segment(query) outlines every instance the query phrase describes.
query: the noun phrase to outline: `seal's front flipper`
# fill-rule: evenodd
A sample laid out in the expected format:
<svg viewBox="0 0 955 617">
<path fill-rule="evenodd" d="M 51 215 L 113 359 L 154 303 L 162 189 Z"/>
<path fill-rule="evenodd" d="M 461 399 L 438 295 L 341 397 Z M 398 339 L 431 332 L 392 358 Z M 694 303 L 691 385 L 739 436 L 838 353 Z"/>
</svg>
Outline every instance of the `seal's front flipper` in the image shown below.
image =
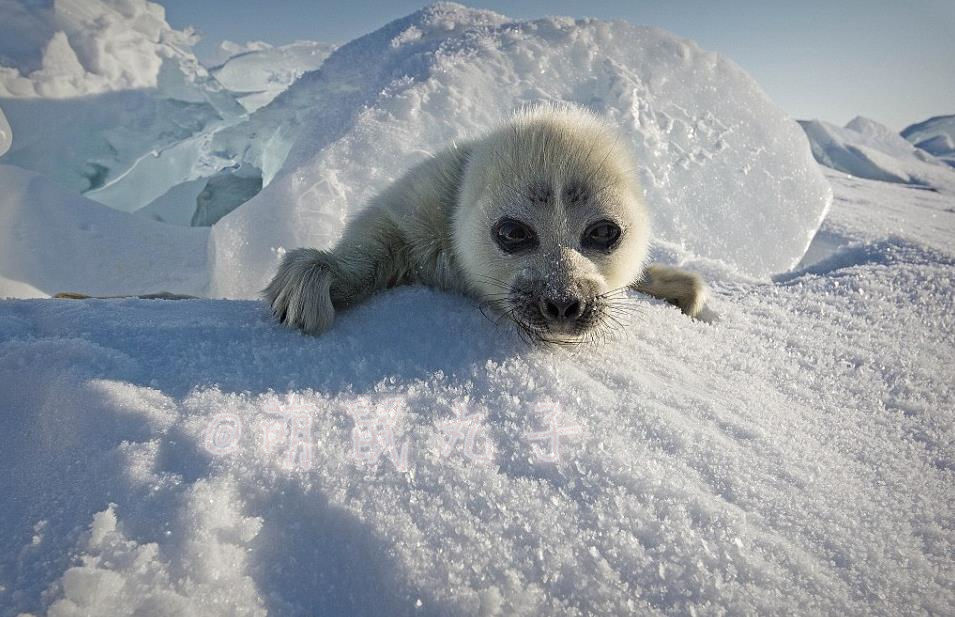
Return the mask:
<svg viewBox="0 0 955 617">
<path fill-rule="evenodd" d="M 706 287 L 699 275 L 673 267 L 659 264 L 654 264 L 647 267 L 642 278 L 630 286 L 635 290 L 667 301 L 677 306 L 687 315 L 693 318 L 699 318 L 706 299 Z"/>
</svg>

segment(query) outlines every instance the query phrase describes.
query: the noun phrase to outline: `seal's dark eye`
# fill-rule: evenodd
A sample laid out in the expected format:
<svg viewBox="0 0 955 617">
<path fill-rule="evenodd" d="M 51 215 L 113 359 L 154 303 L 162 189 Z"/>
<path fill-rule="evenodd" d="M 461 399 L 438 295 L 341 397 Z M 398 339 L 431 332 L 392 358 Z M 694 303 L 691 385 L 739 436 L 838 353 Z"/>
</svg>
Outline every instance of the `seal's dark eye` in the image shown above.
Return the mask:
<svg viewBox="0 0 955 617">
<path fill-rule="evenodd" d="M 538 247 L 538 240 L 536 235 L 530 227 L 521 221 L 509 218 L 503 218 L 496 223 L 492 230 L 492 234 L 497 245 L 505 252 L 510 253 L 532 249 Z"/>
<path fill-rule="evenodd" d="M 611 221 L 603 220 L 592 224 L 586 229 L 581 240 L 582 248 L 603 251 L 609 251 L 613 249 L 617 243 L 621 235 L 621 231 L 620 227 Z"/>
</svg>

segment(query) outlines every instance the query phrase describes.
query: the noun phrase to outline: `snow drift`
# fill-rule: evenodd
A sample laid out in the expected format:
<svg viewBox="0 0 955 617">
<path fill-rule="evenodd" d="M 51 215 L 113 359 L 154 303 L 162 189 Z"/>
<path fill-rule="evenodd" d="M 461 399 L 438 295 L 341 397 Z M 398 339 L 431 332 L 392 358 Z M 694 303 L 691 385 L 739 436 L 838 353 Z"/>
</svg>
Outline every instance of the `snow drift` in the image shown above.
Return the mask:
<svg viewBox="0 0 955 617">
<path fill-rule="evenodd" d="M 447 140 L 481 131 L 518 104 L 544 99 L 584 103 L 620 125 L 644 162 L 640 169 L 670 258 L 697 258 L 711 288 L 716 324 L 688 320 L 669 305 L 631 293 L 623 326 L 600 345 L 553 349 L 530 348 L 464 298 L 415 287 L 392 290 L 340 315 L 333 330 L 317 339 L 276 326 L 261 301 L 0 300 L 0 614 L 133 616 L 482 615 L 943 615 L 954 605 L 952 498 L 955 337 L 955 221 L 952 194 L 856 178 L 811 164 L 805 139 L 736 67 L 663 32 L 618 24 L 554 19 L 515 24 L 496 14 L 439 4 L 348 45 L 241 126 L 192 134 L 159 151 L 188 172 L 207 160 L 213 177 L 174 185 L 153 203 L 164 213 L 180 192 L 203 197 L 209 218 L 266 182 L 266 191 L 215 225 L 216 287 L 251 295 L 282 247 L 329 244 L 365 197 Z M 105 207 L 22 168 L 0 164 L 0 296 L 75 290 L 104 294 L 162 290 L 203 293 L 209 288 L 208 229 L 176 228 Z M 835 201 L 801 266 L 772 280 L 747 275 L 796 258 L 827 203 L 826 179 L 836 188 Z M 14 147 L 31 135 L 16 128 Z"/>
<path fill-rule="evenodd" d="M 955 167 L 955 114 L 945 116 L 937 116 L 905 128 L 901 133 L 902 136 L 917 147 L 943 160 L 951 166 Z"/>
<path fill-rule="evenodd" d="M 955 192 L 955 172 L 928 152 L 914 146 L 902 136 L 881 124 L 867 118 L 857 117 L 842 128 L 820 120 L 799 121 L 810 141 L 814 158 L 823 165 L 860 177 L 889 182 L 913 184 Z"/>
<path fill-rule="evenodd" d="M 276 326 L 260 301 L 0 301 L 0 560 L 0 614 L 214 617 L 218 615 L 612 616 L 627 615 L 945 615 L 953 605 L 952 450 L 955 266 L 951 196 L 831 174 L 837 198 L 823 231 L 839 231 L 844 242 L 829 259 L 774 283 L 726 274 L 711 278 L 717 325 L 691 321 L 664 303 L 633 295 L 629 324 L 601 345 L 559 349 L 530 349 L 465 299 L 417 287 L 394 290 L 340 316 L 333 330 L 316 339 Z M 547 437 L 556 420 L 560 429 L 557 463 Z"/>
<path fill-rule="evenodd" d="M 658 237 L 686 254 L 722 261 L 749 274 L 763 276 L 792 267 L 800 259 L 828 205 L 831 192 L 814 163 L 800 129 L 766 98 L 754 81 L 732 63 L 666 32 L 622 23 L 555 18 L 515 23 L 498 14 L 438 3 L 335 50 L 318 71 L 307 74 L 271 104 L 255 113 L 248 121 L 217 133 L 212 145 L 217 152 L 231 152 L 262 171 L 266 189 L 213 227 L 211 249 L 213 294 L 247 298 L 264 286 L 283 250 L 303 245 L 327 247 L 335 243 L 346 220 L 372 195 L 414 163 L 444 147 L 450 140 L 466 138 L 493 126 L 517 107 L 539 101 L 562 101 L 585 105 L 620 128 L 621 138 L 634 148 Z"/>
</svg>

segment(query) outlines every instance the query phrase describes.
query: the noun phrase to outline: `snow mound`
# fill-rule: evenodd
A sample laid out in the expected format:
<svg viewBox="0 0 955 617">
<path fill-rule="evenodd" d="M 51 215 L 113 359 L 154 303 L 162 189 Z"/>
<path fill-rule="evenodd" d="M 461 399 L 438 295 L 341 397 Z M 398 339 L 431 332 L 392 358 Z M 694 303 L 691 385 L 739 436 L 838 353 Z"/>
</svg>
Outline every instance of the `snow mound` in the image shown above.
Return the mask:
<svg viewBox="0 0 955 617">
<path fill-rule="evenodd" d="M 921 185 L 937 189 L 955 192 L 955 173 L 942 162 L 927 152 L 915 147 L 903 137 L 873 120 L 857 117 L 842 128 L 820 120 L 799 121 L 810 141 L 813 154 L 818 162 L 829 167 L 860 177 L 889 182 Z"/>
<path fill-rule="evenodd" d="M 56 615 L 510 615 L 945 615 L 954 603 L 952 503 L 955 315 L 955 217 L 938 215 L 952 197 L 833 174 L 837 192 L 831 218 L 851 244 L 812 268 L 773 283 L 732 275 L 713 280 L 712 308 L 722 316 L 716 326 L 687 320 L 674 307 L 633 294 L 630 323 L 601 345 L 554 349 L 529 348 L 463 298 L 419 288 L 395 289 L 341 315 L 333 330 L 316 339 L 276 326 L 260 301 L 0 301 L 0 384 L 0 428 L 0 612 Z M 904 212 L 902 235 L 927 223 L 943 250 L 927 248 L 913 235 L 867 237 L 869 219 L 889 229 Z"/>
<path fill-rule="evenodd" d="M 955 168 L 955 115 L 947 115 L 934 117 L 903 129 L 901 135 L 916 146 L 943 160 Z"/>
<path fill-rule="evenodd" d="M 163 65 L 167 63 L 189 67 L 185 72 L 194 78 L 205 72 L 188 49 L 199 39 L 193 32 L 174 30 L 165 20 L 165 11 L 161 5 L 145 0 L 55 0 L 51 2 L 4 2 L 0 7 L 0 97 L 27 97 L 66 98 L 119 90 L 153 88 L 159 86 Z"/>
<path fill-rule="evenodd" d="M 346 220 L 362 207 L 368 198 L 411 166 L 455 139 L 469 138 L 493 126 L 521 106 L 540 101 L 564 101 L 586 106 L 616 125 L 635 152 L 658 238 L 691 255 L 721 261 L 749 274 L 761 276 L 791 268 L 803 254 L 830 201 L 831 191 L 814 163 L 800 128 L 766 98 L 755 82 L 733 63 L 661 30 L 614 22 L 554 18 L 523 22 L 453 4 L 438 3 L 335 50 L 318 71 L 304 75 L 281 96 L 243 122 L 218 133 L 212 143 L 216 152 L 229 152 L 263 171 L 265 190 L 214 226 L 211 247 L 214 292 L 229 297 L 251 297 L 267 282 L 283 250 L 305 245 L 327 248 L 336 241 Z"/>
<path fill-rule="evenodd" d="M 233 92 L 243 94 L 238 99 L 247 111 L 253 111 L 267 104 L 287 88 L 304 73 L 317 69 L 334 49 L 334 45 L 309 41 L 298 41 L 291 44 L 277 47 L 256 45 L 229 58 L 221 65 L 211 70 L 211 74 L 226 88 Z"/>
<path fill-rule="evenodd" d="M 63 291 L 75 291 L 98 295 L 144 293 L 166 290 L 183 293 L 203 294 L 207 284 L 206 247 L 208 230 L 178 228 L 117 211 L 77 195 L 67 193 L 41 176 L 16 167 L 0 165 L 0 242 L 0 297 L 50 295 Z"/>
</svg>

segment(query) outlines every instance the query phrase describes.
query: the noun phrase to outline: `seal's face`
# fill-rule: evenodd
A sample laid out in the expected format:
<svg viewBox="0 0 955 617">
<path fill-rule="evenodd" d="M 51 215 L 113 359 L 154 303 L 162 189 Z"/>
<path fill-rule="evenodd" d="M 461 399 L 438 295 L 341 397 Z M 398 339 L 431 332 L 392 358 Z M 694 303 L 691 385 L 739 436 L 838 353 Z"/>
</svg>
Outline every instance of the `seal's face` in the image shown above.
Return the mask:
<svg viewBox="0 0 955 617">
<path fill-rule="evenodd" d="M 615 301 L 622 300 L 622 290 L 639 278 L 647 248 L 647 220 L 629 159 L 614 146 L 605 129 L 589 116 L 583 116 L 583 126 L 555 126 L 539 122 L 499 136 L 473 153 L 463 184 L 460 209 L 455 220 L 456 245 L 469 284 L 484 301 L 515 322 L 530 339 L 548 342 L 575 342 L 594 334 L 615 320 Z"/>
</svg>

